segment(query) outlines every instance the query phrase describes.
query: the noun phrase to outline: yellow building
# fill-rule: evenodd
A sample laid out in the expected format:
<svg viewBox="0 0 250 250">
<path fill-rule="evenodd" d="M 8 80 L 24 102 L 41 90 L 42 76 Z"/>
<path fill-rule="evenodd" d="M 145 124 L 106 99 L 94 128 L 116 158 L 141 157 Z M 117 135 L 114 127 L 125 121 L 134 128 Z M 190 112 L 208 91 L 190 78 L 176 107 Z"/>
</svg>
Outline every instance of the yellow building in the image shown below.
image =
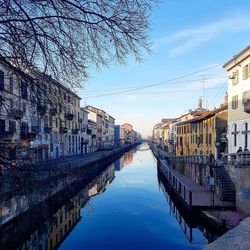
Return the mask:
<svg viewBox="0 0 250 250">
<path fill-rule="evenodd" d="M 225 138 L 227 127 L 227 105 L 221 105 L 221 107 L 211 111 L 207 112 L 203 115 L 199 117 L 190 120 L 190 136 L 189 151 L 191 155 L 198 155 L 202 154 L 207 155 L 211 152 L 216 158 L 219 158 L 221 153 L 225 153 L 227 145 Z"/>
</svg>

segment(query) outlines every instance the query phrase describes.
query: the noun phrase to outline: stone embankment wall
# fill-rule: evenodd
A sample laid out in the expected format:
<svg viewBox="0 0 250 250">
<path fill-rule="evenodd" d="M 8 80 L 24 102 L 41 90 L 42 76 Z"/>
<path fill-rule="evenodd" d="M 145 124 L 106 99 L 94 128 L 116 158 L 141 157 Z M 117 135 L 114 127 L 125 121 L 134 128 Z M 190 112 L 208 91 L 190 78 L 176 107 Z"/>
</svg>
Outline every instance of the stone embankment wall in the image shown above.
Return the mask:
<svg viewBox="0 0 250 250">
<path fill-rule="evenodd" d="M 250 215 L 250 166 L 245 166 L 239 167 L 232 165 L 226 165 L 225 167 L 229 174 L 232 180 L 235 185 L 236 191 L 236 207 L 241 210 Z"/>
</svg>

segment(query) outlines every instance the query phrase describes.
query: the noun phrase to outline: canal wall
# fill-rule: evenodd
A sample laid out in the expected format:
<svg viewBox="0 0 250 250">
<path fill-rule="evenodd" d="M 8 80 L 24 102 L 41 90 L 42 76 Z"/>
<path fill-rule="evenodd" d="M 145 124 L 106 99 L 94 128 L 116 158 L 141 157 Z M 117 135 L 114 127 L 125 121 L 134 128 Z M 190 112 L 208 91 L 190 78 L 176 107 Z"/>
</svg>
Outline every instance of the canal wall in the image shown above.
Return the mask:
<svg viewBox="0 0 250 250">
<path fill-rule="evenodd" d="M 1 192 L 1 201 L 0 226 L 4 225 L 23 213 L 52 196 L 60 192 L 74 183 L 80 181 L 82 182 L 88 180 L 92 175 L 100 170 L 105 162 L 111 162 L 124 153 L 139 145 L 140 143 L 133 144 L 117 148 L 113 150 L 105 152 L 99 152 L 98 155 L 93 155 L 88 158 L 77 158 L 71 157 L 72 163 L 66 161 L 61 164 L 44 166 L 40 166 L 36 169 L 27 169 L 23 170 L 20 182 L 17 189 L 15 184 L 16 178 L 12 178 L 8 181 L 4 179 L 8 184 L 6 189 Z"/>
<path fill-rule="evenodd" d="M 250 215 L 250 166 L 241 166 L 229 165 L 225 165 L 225 167 L 235 185 L 236 191 L 236 207 L 241 210 Z"/>
</svg>

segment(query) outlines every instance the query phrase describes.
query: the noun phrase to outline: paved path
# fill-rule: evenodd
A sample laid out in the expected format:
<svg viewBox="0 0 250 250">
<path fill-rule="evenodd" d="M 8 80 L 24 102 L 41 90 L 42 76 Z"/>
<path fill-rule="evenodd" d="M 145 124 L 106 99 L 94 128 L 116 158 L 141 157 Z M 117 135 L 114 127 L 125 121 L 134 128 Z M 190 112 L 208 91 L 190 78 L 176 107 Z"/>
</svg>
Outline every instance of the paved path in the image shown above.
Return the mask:
<svg viewBox="0 0 250 250">
<path fill-rule="evenodd" d="M 216 240 L 205 247 L 205 250 L 249 250 L 250 248 L 250 217 L 244 219 L 240 224 L 223 235 Z"/>
</svg>

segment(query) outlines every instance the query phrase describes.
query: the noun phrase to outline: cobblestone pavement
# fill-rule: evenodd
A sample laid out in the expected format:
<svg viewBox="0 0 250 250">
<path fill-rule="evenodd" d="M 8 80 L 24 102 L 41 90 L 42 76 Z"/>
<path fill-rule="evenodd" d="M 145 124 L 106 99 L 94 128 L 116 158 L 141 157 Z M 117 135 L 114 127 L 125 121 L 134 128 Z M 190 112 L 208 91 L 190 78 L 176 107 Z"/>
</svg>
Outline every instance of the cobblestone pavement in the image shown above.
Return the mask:
<svg viewBox="0 0 250 250">
<path fill-rule="evenodd" d="M 223 235 L 216 240 L 205 247 L 205 250 L 249 250 L 250 248 L 250 217 L 245 218 L 240 224 Z"/>
</svg>

